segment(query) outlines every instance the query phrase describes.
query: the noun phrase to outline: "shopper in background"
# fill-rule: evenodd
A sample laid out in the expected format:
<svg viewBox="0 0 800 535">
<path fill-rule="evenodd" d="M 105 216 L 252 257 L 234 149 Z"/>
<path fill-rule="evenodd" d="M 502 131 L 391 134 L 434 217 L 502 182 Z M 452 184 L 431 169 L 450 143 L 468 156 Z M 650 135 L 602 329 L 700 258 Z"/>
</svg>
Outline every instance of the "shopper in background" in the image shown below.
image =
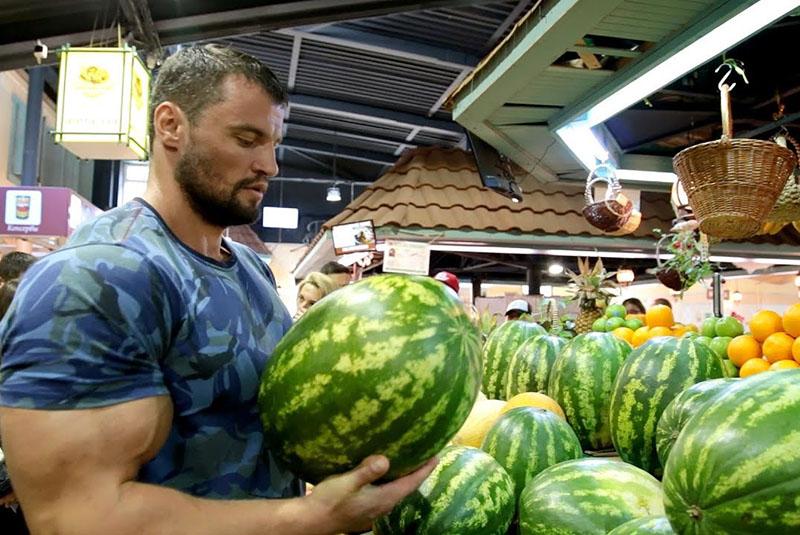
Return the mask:
<svg viewBox="0 0 800 535">
<path fill-rule="evenodd" d="M 20 278 L 23 273 L 37 260 L 33 255 L 23 252 L 13 251 L 4 255 L 0 260 L 0 282 L 7 281 Z"/>
<path fill-rule="evenodd" d="M 640 299 L 633 297 L 635 298 L 629 298 L 623 301 L 623 306 L 625 306 L 627 314 L 645 314 L 646 312 L 645 308 L 643 304 Z"/>
<path fill-rule="evenodd" d="M 296 298 L 297 309 L 293 319 L 296 320 L 306 313 L 310 307 L 327 295 L 336 290 L 337 286 L 331 277 L 319 272 L 312 272 L 298 285 L 297 300 Z"/>
<path fill-rule="evenodd" d="M 460 284 L 458 278 L 453 273 L 446 271 L 442 271 L 437 273 L 433 278 L 443 283 L 457 294 L 459 293 L 460 289 Z"/>
<path fill-rule="evenodd" d="M 658 298 L 654 300 L 653 305 L 663 305 L 672 308 L 672 304 L 671 303 L 668 299 L 664 298 Z"/>
<path fill-rule="evenodd" d="M 385 456 L 370 456 L 352 471 L 321 482 L 311 496 L 281 500 L 262 499 L 301 496 L 301 484 L 266 451 L 257 405 L 259 378 L 273 349 L 292 322 L 276 291 L 272 273 L 252 250 L 222 237 L 227 226 L 252 223 L 259 215 L 269 178 L 278 174 L 275 151 L 283 133 L 287 94 L 273 73 L 255 58 L 216 45 L 183 47 L 163 63 L 152 88 L 150 130 L 152 147 L 146 195 L 80 226 L 65 246 L 35 263 L 22 280 L 0 333 L 0 431 L 14 488 L 32 532 L 130 535 L 146 533 L 237 534 L 326 534 L 364 530 L 422 483 L 435 466 L 433 460 L 412 474 L 386 484 L 374 485 L 390 468 Z"/>
<path fill-rule="evenodd" d="M 505 316 L 508 321 L 516 320 L 520 318 L 523 314 L 531 314 L 531 309 L 530 304 L 526 301 L 522 299 L 518 299 L 511 302 L 507 307 L 505 312 Z"/>
<path fill-rule="evenodd" d="M 336 286 L 336 289 L 343 287 L 351 283 L 352 277 L 351 270 L 347 267 L 335 261 L 331 261 L 322 266 L 320 272 L 326 275 L 332 279 Z"/>
</svg>

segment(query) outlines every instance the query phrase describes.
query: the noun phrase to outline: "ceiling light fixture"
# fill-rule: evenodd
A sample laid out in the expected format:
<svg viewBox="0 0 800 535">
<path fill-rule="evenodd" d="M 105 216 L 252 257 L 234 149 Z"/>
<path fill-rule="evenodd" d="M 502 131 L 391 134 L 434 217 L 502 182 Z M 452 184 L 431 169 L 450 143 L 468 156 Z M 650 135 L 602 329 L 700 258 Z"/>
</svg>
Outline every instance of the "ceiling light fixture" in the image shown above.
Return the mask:
<svg viewBox="0 0 800 535">
<path fill-rule="evenodd" d="M 548 273 L 552 276 L 556 276 L 561 275 L 564 271 L 564 267 L 562 264 L 558 263 L 553 263 L 548 266 Z"/>
<path fill-rule="evenodd" d="M 629 269 L 619 269 L 616 274 L 616 278 L 618 283 L 624 285 L 628 285 L 632 283 L 635 279 L 635 274 L 633 270 Z"/>
<path fill-rule="evenodd" d="M 340 202 L 342 198 L 340 188 L 336 185 L 334 185 L 328 188 L 327 189 L 326 201 L 330 202 Z"/>
</svg>

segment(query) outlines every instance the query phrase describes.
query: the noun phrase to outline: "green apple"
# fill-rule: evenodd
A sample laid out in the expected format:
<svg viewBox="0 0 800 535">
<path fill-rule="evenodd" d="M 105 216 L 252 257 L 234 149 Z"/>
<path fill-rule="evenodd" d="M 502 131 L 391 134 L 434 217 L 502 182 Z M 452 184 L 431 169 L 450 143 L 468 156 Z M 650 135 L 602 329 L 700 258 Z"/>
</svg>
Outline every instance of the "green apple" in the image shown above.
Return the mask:
<svg viewBox="0 0 800 535">
<path fill-rule="evenodd" d="M 635 331 L 643 326 L 644 324 L 641 320 L 637 318 L 632 318 L 634 319 L 626 320 L 625 322 L 625 326 Z"/>
<path fill-rule="evenodd" d="M 608 333 L 618 328 L 625 326 L 625 320 L 620 317 L 611 317 L 606 320 L 606 329 Z"/>
<path fill-rule="evenodd" d="M 740 335 L 744 333 L 743 325 L 734 317 L 730 316 L 717 319 L 715 327 L 716 336 L 721 337 L 730 337 L 732 338 Z"/>
<path fill-rule="evenodd" d="M 627 311 L 624 305 L 618 304 L 613 304 L 608 307 L 606 311 L 606 316 L 613 318 L 622 318 L 624 319 L 627 314 Z"/>
<path fill-rule="evenodd" d="M 607 332 L 607 320 L 604 316 L 594 321 L 592 325 L 592 331 L 599 332 Z"/>
<path fill-rule="evenodd" d="M 725 377 L 732 378 L 738 377 L 738 369 L 732 361 L 727 358 L 722 359 L 723 363 L 723 373 Z"/>
<path fill-rule="evenodd" d="M 712 316 L 704 320 L 701 327 L 701 332 L 702 336 L 710 338 L 714 338 L 716 335 L 716 328 L 717 318 Z"/>
<path fill-rule="evenodd" d="M 712 338 L 705 336 L 698 336 L 693 340 L 696 342 L 706 346 L 710 348 L 711 342 L 712 342 Z"/>
<path fill-rule="evenodd" d="M 721 336 L 723 337 L 716 337 L 712 339 L 709 347 L 721 358 L 727 358 L 727 348 L 730 343 L 732 339 L 731 337 Z"/>
</svg>

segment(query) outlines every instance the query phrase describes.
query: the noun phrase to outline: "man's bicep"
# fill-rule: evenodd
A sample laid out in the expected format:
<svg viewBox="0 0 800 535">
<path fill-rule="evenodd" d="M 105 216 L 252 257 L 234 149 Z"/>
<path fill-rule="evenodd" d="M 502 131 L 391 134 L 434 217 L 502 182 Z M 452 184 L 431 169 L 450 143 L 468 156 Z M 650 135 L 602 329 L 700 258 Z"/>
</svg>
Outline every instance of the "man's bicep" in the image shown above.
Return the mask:
<svg viewBox="0 0 800 535">
<path fill-rule="evenodd" d="M 0 408 L 0 434 L 3 438 L 3 447 L 13 486 L 33 528 L 58 526 L 79 522 L 94 523 L 111 513 L 123 484 L 134 480 L 141 465 L 153 458 L 165 441 L 170 429 L 172 408 L 169 396 L 159 396 L 93 409 L 59 411 Z"/>
</svg>

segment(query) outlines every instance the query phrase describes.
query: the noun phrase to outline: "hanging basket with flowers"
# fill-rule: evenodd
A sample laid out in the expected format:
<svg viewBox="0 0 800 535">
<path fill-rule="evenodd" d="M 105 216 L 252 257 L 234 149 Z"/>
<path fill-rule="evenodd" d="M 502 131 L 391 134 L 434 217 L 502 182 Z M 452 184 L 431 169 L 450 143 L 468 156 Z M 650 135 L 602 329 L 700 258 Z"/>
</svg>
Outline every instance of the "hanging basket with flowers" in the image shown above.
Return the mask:
<svg viewBox="0 0 800 535">
<path fill-rule="evenodd" d="M 698 282 L 712 274 L 713 270 L 708 258 L 708 242 L 706 236 L 693 230 L 665 233 L 655 230 L 660 237 L 656 247 L 657 263 L 656 276 L 661 283 L 671 289 L 682 294 Z"/>
</svg>

